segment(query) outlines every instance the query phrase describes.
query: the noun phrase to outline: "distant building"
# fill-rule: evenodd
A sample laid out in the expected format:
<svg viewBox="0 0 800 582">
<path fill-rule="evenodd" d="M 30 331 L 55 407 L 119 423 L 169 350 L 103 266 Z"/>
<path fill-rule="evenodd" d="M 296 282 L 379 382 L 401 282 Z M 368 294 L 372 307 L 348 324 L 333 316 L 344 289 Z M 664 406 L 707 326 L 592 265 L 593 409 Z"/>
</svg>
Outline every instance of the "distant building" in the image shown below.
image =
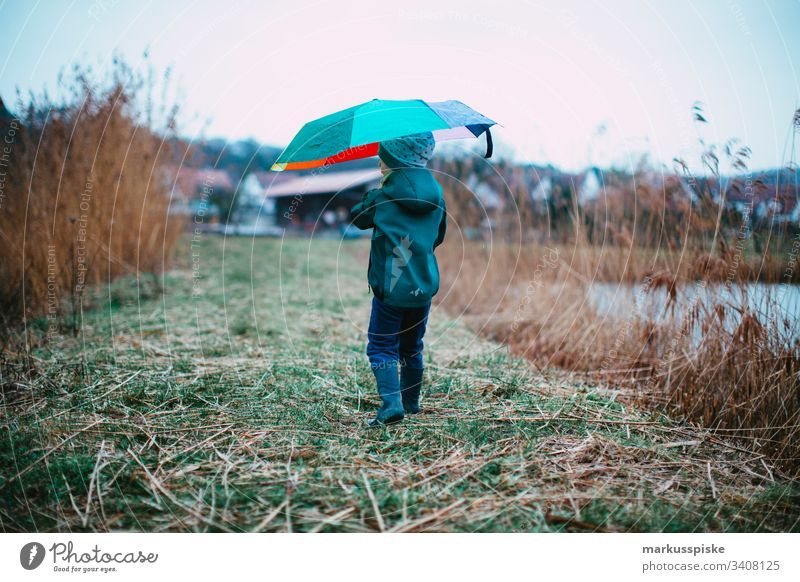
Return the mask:
<svg viewBox="0 0 800 582">
<path fill-rule="evenodd" d="M 605 195 L 605 180 L 601 170 L 594 166 L 578 174 L 571 174 L 550 170 L 546 173 L 538 173 L 529 180 L 529 194 L 532 202 L 541 205 L 551 201 L 556 194 L 569 199 L 575 198 L 580 205 L 593 202 Z"/>
<path fill-rule="evenodd" d="M 367 169 L 343 171 L 328 169 L 315 174 L 301 175 L 285 174 L 292 177 L 271 184 L 265 189 L 264 196 L 274 202 L 276 226 L 311 232 L 324 229 L 346 229 L 350 223 L 349 209 L 359 201 L 365 192 L 379 185 L 381 174 L 378 169 Z"/>
<path fill-rule="evenodd" d="M 215 195 L 233 195 L 234 185 L 231 176 L 223 170 L 211 168 L 192 168 L 183 166 L 175 169 L 171 176 L 172 182 L 172 192 L 170 208 L 171 213 L 189 215 L 206 224 L 212 224 L 218 222 L 220 217 L 220 209 L 215 205 L 214 200 Z"/>
<path fill-rule="evenodd" d="M 495 211 L 500 207 L 501 203 L 500 197 L 493 186 L 485 181 L 479 179 L 476 175 L 473 174 L 468 177 L 466 184 L 467 188 L 473 192 L 484 211 Z"/>
<path fill-rule="evenodd" d="M 719 179 L 706 177 L 694 178 L 688 189 L 695 194 L 691 201 L 696 202 L 702 197 L 708 196 L 714 203 L 719 204 L 724 197 L 726 207 L 734 210 L 743 216 L 748 216 L 760 220 L 769 220 L 775 223 L 789 223 L 800 224 L 800 171 L 787 169 L 777 169 L 775 170 L 755 173 L 751 175 L 725 176 Z M 683 178 L 684 182 L 688 183 L 689 179 Z"/>
<path fill-rule="evenodd" d="M 590 201 L 594 201 L 604 195 L 604 179 L 601 170 L 595 167 L 592 167 L 576 177 L 578 200 L 579 204 L 583 205 Z"/>
<path fill-rule="evenodd" d="M 530 190 L 530 197 L 532 202 L 537 203 L 545 203 L 549 201 L 552 193 L 553 185 L 553 179 L 549 176 L 543 176 Z"/>
<path fill-rule="evenodd" d="M 800 173 L 785 170 L 777 170 L 748 177 L 741 176 L 724 179 L 723 184 L 727 205 L 734 208 L 742 214 L 751 214 L 757 219 L 769 220 L 775 223 L 792 223 L 796 225 L 800 224 L 800 205 L 797 200 L 800 195 L 799 181 Z"/>
<path fill-rule="evenodd" d="M 230 228 L 236 232 L 243 234 L 262 235 L 279 234 L 280 230 L 276 223 L 276 203 L 275 198 L 267 196 L 267 191 L 271 188 L 295 180 L 296 176 L 286 173 L 281 173 L 262 171 L 250 172 L 242 181 L 238 189 L 235 217 L 235 225 Z"/>
</svg>

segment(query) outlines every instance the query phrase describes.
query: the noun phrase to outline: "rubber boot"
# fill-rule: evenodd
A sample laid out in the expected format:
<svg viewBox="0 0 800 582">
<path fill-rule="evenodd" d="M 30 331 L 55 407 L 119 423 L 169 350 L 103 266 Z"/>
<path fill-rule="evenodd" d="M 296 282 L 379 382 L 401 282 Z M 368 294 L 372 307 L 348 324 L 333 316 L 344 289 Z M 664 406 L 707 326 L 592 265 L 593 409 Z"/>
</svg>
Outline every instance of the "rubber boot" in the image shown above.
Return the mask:
<svg viewBox="0 0 800 582">
<path fill-rule="evenodd" d="M 420 398 L 423 370 L 422 368 L 411 368 L 404 366 L 401 368 L 400 379 L 402 402 L 405 413 L 410 414 L 416 414 L 420 412 Z"/>
<path fill-rule="evenodd" d="M 382 404 L 375 419 L 369 421 L 369 427 L 376 427 L 401 421 L 404 417 L 404 412 L 400 390 L 397 365 L 396 361 L 386 364 L 382 364 L 373 368 L 376 379 L 378 391 Z"/>
</svg>

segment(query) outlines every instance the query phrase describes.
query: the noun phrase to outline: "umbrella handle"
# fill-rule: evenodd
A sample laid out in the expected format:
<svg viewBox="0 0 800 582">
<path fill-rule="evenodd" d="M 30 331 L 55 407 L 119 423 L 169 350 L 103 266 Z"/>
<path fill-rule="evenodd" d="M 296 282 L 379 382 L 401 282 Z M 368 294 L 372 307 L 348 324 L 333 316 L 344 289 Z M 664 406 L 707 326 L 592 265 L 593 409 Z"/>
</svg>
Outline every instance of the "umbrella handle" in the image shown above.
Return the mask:
<svg viewBox="0 0 800 582">
<path fill-rule="evenodd" d="M 493 151 L 493 142 L 490 129 L 488 127 L 485 132 L 486 138 L 486 152 L 484 158 L 486 159 L 491 158 Z"/>
</svg>

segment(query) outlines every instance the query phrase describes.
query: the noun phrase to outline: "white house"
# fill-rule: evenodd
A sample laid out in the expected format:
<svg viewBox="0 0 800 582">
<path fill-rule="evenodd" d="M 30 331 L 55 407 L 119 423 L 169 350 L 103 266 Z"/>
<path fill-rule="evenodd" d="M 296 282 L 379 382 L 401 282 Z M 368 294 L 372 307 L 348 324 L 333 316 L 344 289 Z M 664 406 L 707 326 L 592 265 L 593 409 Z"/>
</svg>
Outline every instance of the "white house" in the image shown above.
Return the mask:
<svg viewBox="0 0 800 582">
<path fill-rule="evenodd" d="M 533 202 L 546 202 L 550 199 L 553 187 L 553 182 L 551 176 L 544 176 L 530 192 L 530 197 Z"/>
<path fill-rule="evenodd" d="M 600 195 L 604 187 L 602 177 L 599 169 L 593 167 L 586 171 L 579 179 L 578 192 L 578 201 L 581 205 L 587 202 L 596 200 Z"/>
<path fill-rule="evenodd" d="M 276 206 L 275 199 L 267 195 L 268 190 L 274 186 L 293 180 L 294 176 L 270 172 L 257 171 L 247 174 L 240 184 L 237 192 L 236 221 L 235 229 L 237 233 L 248 234 L 272 234 L 278 230 L 276 224 Z"/>
</svg>

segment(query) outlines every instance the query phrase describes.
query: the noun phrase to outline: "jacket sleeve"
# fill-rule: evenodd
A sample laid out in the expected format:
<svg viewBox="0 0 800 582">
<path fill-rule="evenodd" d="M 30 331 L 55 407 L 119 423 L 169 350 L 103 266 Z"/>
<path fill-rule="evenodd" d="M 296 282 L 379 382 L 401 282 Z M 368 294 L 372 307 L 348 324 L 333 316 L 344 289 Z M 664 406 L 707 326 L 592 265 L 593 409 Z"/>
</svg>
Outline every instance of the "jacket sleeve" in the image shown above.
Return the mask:
<svg viewBox="0 0 800 582">
<path fill-rule="evenodd" d="M 443 198 L 442 203 L 443 212 L 441 220 L 439 225 L 438 234 L 435 242 L 434 243 L 434 248 L 438 247 L 442 243 L 444 239 L 446 234 L 447 214 L 446 206 Z"/>
<path fill-rule="evenodd" d="M 374 227 L 375 201 L 381 190 L 378 188 L 368 191 L 363 195 L 361 201 L 350 209 L 350 217 L 353 224 L 357 227 L 362 230 Z"/>
</svg>

